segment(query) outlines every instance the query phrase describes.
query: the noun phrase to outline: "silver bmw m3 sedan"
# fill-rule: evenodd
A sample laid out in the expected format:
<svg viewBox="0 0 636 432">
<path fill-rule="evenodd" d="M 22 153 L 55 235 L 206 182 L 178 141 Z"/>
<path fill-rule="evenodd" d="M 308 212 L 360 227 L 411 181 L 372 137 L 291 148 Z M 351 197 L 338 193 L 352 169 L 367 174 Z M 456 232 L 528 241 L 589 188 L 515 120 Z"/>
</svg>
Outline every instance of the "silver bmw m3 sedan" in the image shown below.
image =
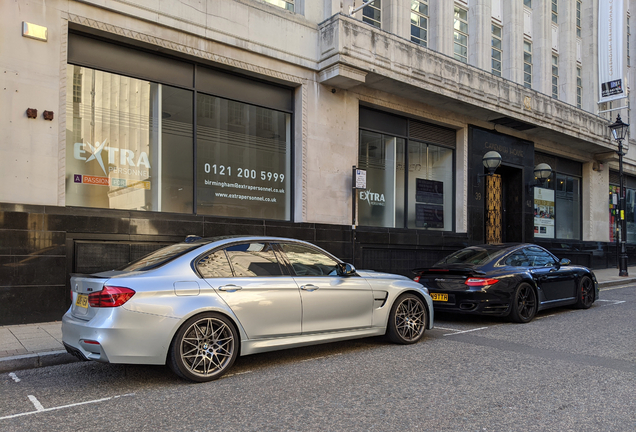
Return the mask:
<svg viewBox="0 0 636 432">
<path fill-rule="evenodd" d="M 142 364 L 166 364 L 178 375 L 186 380 L 201 382 L 217 379 L 231 367 L 237 356 L 314 344 L 386 334 L 395 344 L 417 343 L 433 325 L 432 301 L 425 287 L 403 276 L 358 270 L 312 244 L 294 239 L 270 237 L 229 237 L 199 238 L 190 236 L 183 242 L 160 249 L 120 269 L 88 275 L 73 274 L 71 278 L 72 304 L 62 321 L 63 342 L 68 352 L 82 359 L 113 363 Z"/>
</svg>

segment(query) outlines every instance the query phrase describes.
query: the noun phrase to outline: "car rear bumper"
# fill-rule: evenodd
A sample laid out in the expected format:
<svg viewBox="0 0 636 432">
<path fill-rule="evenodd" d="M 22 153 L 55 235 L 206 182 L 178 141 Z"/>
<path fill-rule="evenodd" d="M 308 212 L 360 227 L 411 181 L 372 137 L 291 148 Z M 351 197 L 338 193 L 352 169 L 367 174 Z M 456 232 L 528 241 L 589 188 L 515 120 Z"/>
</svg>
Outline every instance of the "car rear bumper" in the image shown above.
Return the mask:
<svg viewBox="0 0 636 432">
<path fill-rule="evenodd" d="M 448 301 L 433 301 L 433 307 L 436 312 L 446 312 L 487 315 L 500 316 L 507 316 L 510 311 L 510 307 L 511 303 L 509 299 L 496 295 L 480 291 L 460 292 L 462 291 L 443 291 L 429 290 L 433 293 L 439 293 L 448 294 Z"/>
<path fill-rule="evenodd" d="M 111 363 L 144 364 L 164 364 L 171 340 L 178 323 L 177 319 L 163 317 L 129 311 L 121 308 L 114 310 L 103 309 L 88 322 L 74 317 L 67 311 L 62 320 L 62 341 L 67 351 L 80 359 Z"/>
</svg>

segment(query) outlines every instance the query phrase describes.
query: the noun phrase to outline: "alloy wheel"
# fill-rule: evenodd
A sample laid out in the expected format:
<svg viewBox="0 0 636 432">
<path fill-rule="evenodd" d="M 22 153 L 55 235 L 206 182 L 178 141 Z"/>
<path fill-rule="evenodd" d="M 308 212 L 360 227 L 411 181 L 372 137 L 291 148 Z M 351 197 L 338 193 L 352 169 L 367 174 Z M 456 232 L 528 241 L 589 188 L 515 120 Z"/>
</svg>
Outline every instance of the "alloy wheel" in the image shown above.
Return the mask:
<svg viewBox="0 0 636 432">
<path fill-rule="evenodd" d="M 233 332 L 226 323 L 216 318 L 203 318 L 193 323 L 185 332 L 180 344 L 180 356 L 183 364 L 189 372 L 202 377 L 212 377 L 223 372 L 231 363 L 234 357 L 235 343 Z"/>
<path fill-rule="evenodd" d="M 398 304 L 395 315 L 395 326 L 397 334 L 406 341 L 414 341 L 420 338 L 425 329 L 425 319 L 426 315 L 422 301 L 415 297 L 407 297 Z"/>
</svg>

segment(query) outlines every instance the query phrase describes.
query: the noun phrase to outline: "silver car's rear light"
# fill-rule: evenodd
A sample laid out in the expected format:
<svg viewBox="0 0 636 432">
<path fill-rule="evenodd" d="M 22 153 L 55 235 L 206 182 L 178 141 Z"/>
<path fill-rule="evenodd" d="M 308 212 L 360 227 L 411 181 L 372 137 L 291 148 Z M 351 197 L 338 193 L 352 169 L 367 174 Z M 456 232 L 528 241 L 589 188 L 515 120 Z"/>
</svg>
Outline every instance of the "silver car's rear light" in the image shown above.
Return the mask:
<svg viewBox="0 0 636 432">
<path fill-rule="evenodd" d="M 119 307 L 128 301 L 135 293 L 135 291 L 129 288 L 113 286 L 105 286 L 100 292 L 91 293 L 88 297 L 88 302 L 91 307 L 98 307 L 102 308 L 109 307 Z"/>
</svg>

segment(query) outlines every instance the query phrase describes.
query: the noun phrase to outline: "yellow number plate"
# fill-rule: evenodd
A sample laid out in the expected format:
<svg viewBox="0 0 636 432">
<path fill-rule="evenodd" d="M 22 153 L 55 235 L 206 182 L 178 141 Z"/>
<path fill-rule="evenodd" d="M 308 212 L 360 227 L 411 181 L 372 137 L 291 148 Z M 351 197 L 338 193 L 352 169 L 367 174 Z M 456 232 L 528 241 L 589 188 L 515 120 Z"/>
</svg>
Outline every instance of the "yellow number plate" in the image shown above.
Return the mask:
<svg viewBox="0 0 636 432">
<path fill-rule="evenodd" d="M 76 306 L 84 308 L 88 308 L 88 296 L 83 294 L 78 294 L 75 304 L 76 304 Z"/>
<path fill-rule="evenodd" d="M 448 301 L 448 294 L 442 293 L 432 293 L 430 294 L 433 301 L 437 301 L 446 302 Z"/>
</svg>

